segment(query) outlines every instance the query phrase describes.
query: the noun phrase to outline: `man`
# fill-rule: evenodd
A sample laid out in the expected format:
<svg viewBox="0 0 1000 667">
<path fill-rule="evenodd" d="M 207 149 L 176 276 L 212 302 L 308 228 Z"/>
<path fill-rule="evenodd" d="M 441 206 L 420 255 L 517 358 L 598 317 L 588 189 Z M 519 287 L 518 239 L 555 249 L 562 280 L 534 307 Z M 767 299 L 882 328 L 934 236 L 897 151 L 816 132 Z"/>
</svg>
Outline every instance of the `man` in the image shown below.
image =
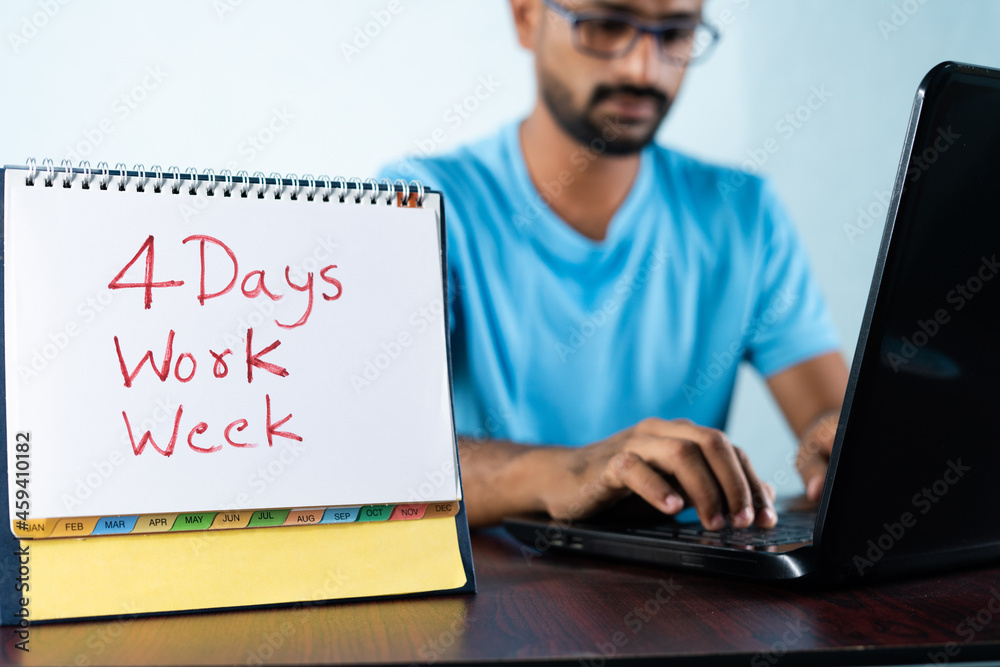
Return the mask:
<svg viewBox="0 0 1000 667">
<path fill-rule="evenodd" d="M 687 65 L 718 36 L 701 22 L 702 0 L 510 0 L 520 42 L 534 53 L 539 98 L 530 116 L 485 140 L 440 157 L 411 161 L 388 169 L 382 176 L 417 180 L 444 192 L 447 206 L 451 328 L 456 415 L 469 524 L 488 525 L 509 514 L 540 509 L 565 520 L 583 517 L 633 492 L 668 515 L 692 504 L 706 528 L 774 526 L 773 489 L 759 481 L 746 456 L 723 433 L 739 360 L 748 359 L 760 372 L 800 442 L 797 466 L 813 499 L 820 494 L 848 374 L 826 309 L 791 223 L 766 184 L 752 176 L 708 165 L 651 143 L 684 78 Z"/>
</svg>

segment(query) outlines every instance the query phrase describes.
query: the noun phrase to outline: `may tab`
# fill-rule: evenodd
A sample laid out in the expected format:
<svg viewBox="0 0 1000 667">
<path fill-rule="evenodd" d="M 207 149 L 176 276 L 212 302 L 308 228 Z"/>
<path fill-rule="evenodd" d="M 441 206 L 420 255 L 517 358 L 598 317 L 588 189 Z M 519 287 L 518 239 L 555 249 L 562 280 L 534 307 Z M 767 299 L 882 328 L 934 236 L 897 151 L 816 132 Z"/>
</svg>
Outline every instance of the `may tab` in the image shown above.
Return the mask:
<svg viewBox="0 0 1000 667">
<path fill-rule="evenodd" d="M 178 515 L 171 530 L 171 532 L 197 530 L 207 530 L 211 525 L 216 513 L 211 512 L 209 513 L 183 513 Z"/>
</svg>

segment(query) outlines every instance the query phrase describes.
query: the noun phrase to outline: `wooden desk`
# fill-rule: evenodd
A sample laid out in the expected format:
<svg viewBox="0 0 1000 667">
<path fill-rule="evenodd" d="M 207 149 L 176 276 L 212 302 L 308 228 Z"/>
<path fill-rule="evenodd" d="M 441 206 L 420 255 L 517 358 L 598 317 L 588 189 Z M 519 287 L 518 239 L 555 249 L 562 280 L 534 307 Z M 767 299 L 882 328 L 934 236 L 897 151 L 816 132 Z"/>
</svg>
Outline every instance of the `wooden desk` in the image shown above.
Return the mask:
<svg viewBox="0 0 1000 667">
<path fill-rule="evenodd" d="M 501 660 L 553 659 L 576 665 L 602 666 L 605 653 L 632 658 L 633 664 L 717 664 L 722 661 L 754 667 L 803 664 L 872 664 L 882 662 L 930 663 L 929 653 L 951 662 L 1000 658 L 1000 567 L 824 594 L 804 594 L 696 575 L 555 554 L 526 558 L 519 545 L 500 529 L 473 535 L 473 548 L 480 592 L 475 595 L 322 605 L 280 609 L 35 626 L 30 629 L 30 654 L 14 650 L 12 630 L 3 629 L 4 662 L 53 665 L 192 664 L 316 664 L 346 662 L 432 663 Z M 944 653 L 947 642 L 956 642 L 952 657 Z"/>
</svg>

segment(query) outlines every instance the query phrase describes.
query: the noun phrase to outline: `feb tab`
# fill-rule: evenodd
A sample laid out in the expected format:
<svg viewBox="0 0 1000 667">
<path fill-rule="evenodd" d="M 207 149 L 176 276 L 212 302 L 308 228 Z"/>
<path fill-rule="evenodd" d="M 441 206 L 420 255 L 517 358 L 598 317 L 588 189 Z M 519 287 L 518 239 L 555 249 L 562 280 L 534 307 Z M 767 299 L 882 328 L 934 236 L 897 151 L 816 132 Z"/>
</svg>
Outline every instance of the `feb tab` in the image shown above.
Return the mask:
<svg viewBox="0 0 1000 667">
<path fill-rule="evenodd" d="M 59 520 L 50 537 L 85 537 L 90 535 L 94 530 L 100 517 L 90 517 L 86 518 L 71 518 Z"/>
</svg>

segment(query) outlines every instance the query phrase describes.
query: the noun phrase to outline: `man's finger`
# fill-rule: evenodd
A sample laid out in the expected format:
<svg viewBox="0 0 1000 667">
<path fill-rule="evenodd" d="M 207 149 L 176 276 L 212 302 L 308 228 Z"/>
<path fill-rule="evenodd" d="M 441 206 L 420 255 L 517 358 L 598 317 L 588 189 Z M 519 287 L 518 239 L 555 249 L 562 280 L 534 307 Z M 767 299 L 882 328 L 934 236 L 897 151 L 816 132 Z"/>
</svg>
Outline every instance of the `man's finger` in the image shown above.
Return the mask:
<svg viewBox="0 0 1000 667">
<path fill-rule="evenodd" d="M 808 451 L 806 447 L 801 447 L 796 462 L 796 467 L 806 486 L 806 496 L 814 502 L 819 500 L 826 475 L 829 460 L 822 453 L 814 451 Z"/>
<path fill-rule="evenodd" d="M 684 500 L 660 474 L 640 457 L 636 452 L 627 451 L 619 453 L 610 462 L 611 467 L 621 484 L 631 490 L 660 511 L 669 514 L 675 514 L 684 508 Z"/>
<path fill-rule="evenodd" d="M 695 507 L 703 525 L 710 530 L 718 530 L 725 526 L 724 509 L 725 498 L 699 444 L 689 440 L 649 435 L 636 439 L 633 443 L 633 447 L 649 465 L 663 472 L 673 475 Z"/>
<path fill-rule="evenodd" d="M 666 424 L 673 437 L 680 437 L 697 443 L 715 478 L 725 497 L 726 505 L 732 525 L 737 528 L 746 528 L 755 521 L 755 508 L 753 500 L 754 490 L 747 478 L 745 468 L 738 457 L 736 449 L 721 431 L 696 426 L 692 424 L 674 422 Z"/>
<path fill-rule="evenodd" d="M 811 501 L 818 502 L 822 496 L 822 492 L 825 480 L 825 475 L 816 475 L 807 483 L 807 496 Z"/>
<path fill-rule="evenodd" d="M 800 447 L 810 454 L 817 454 L 827 458 L 832 454 L 832 449 L 839 420 L 839 409 L 828 411 L 812 422 L 806 430 Z"/>
<path fill-rule="evenodd" d="M 759 528 L 767 529 L 775 527 L 777 521 L 777 515 L 773 506 L 774 492 L 771 486 L 760 481 L 756 474 L 748 457 L 744 451 L 737 448 L 736 453 L 750 486 L 755 513 L 754 522 Z"/>
</svg>

